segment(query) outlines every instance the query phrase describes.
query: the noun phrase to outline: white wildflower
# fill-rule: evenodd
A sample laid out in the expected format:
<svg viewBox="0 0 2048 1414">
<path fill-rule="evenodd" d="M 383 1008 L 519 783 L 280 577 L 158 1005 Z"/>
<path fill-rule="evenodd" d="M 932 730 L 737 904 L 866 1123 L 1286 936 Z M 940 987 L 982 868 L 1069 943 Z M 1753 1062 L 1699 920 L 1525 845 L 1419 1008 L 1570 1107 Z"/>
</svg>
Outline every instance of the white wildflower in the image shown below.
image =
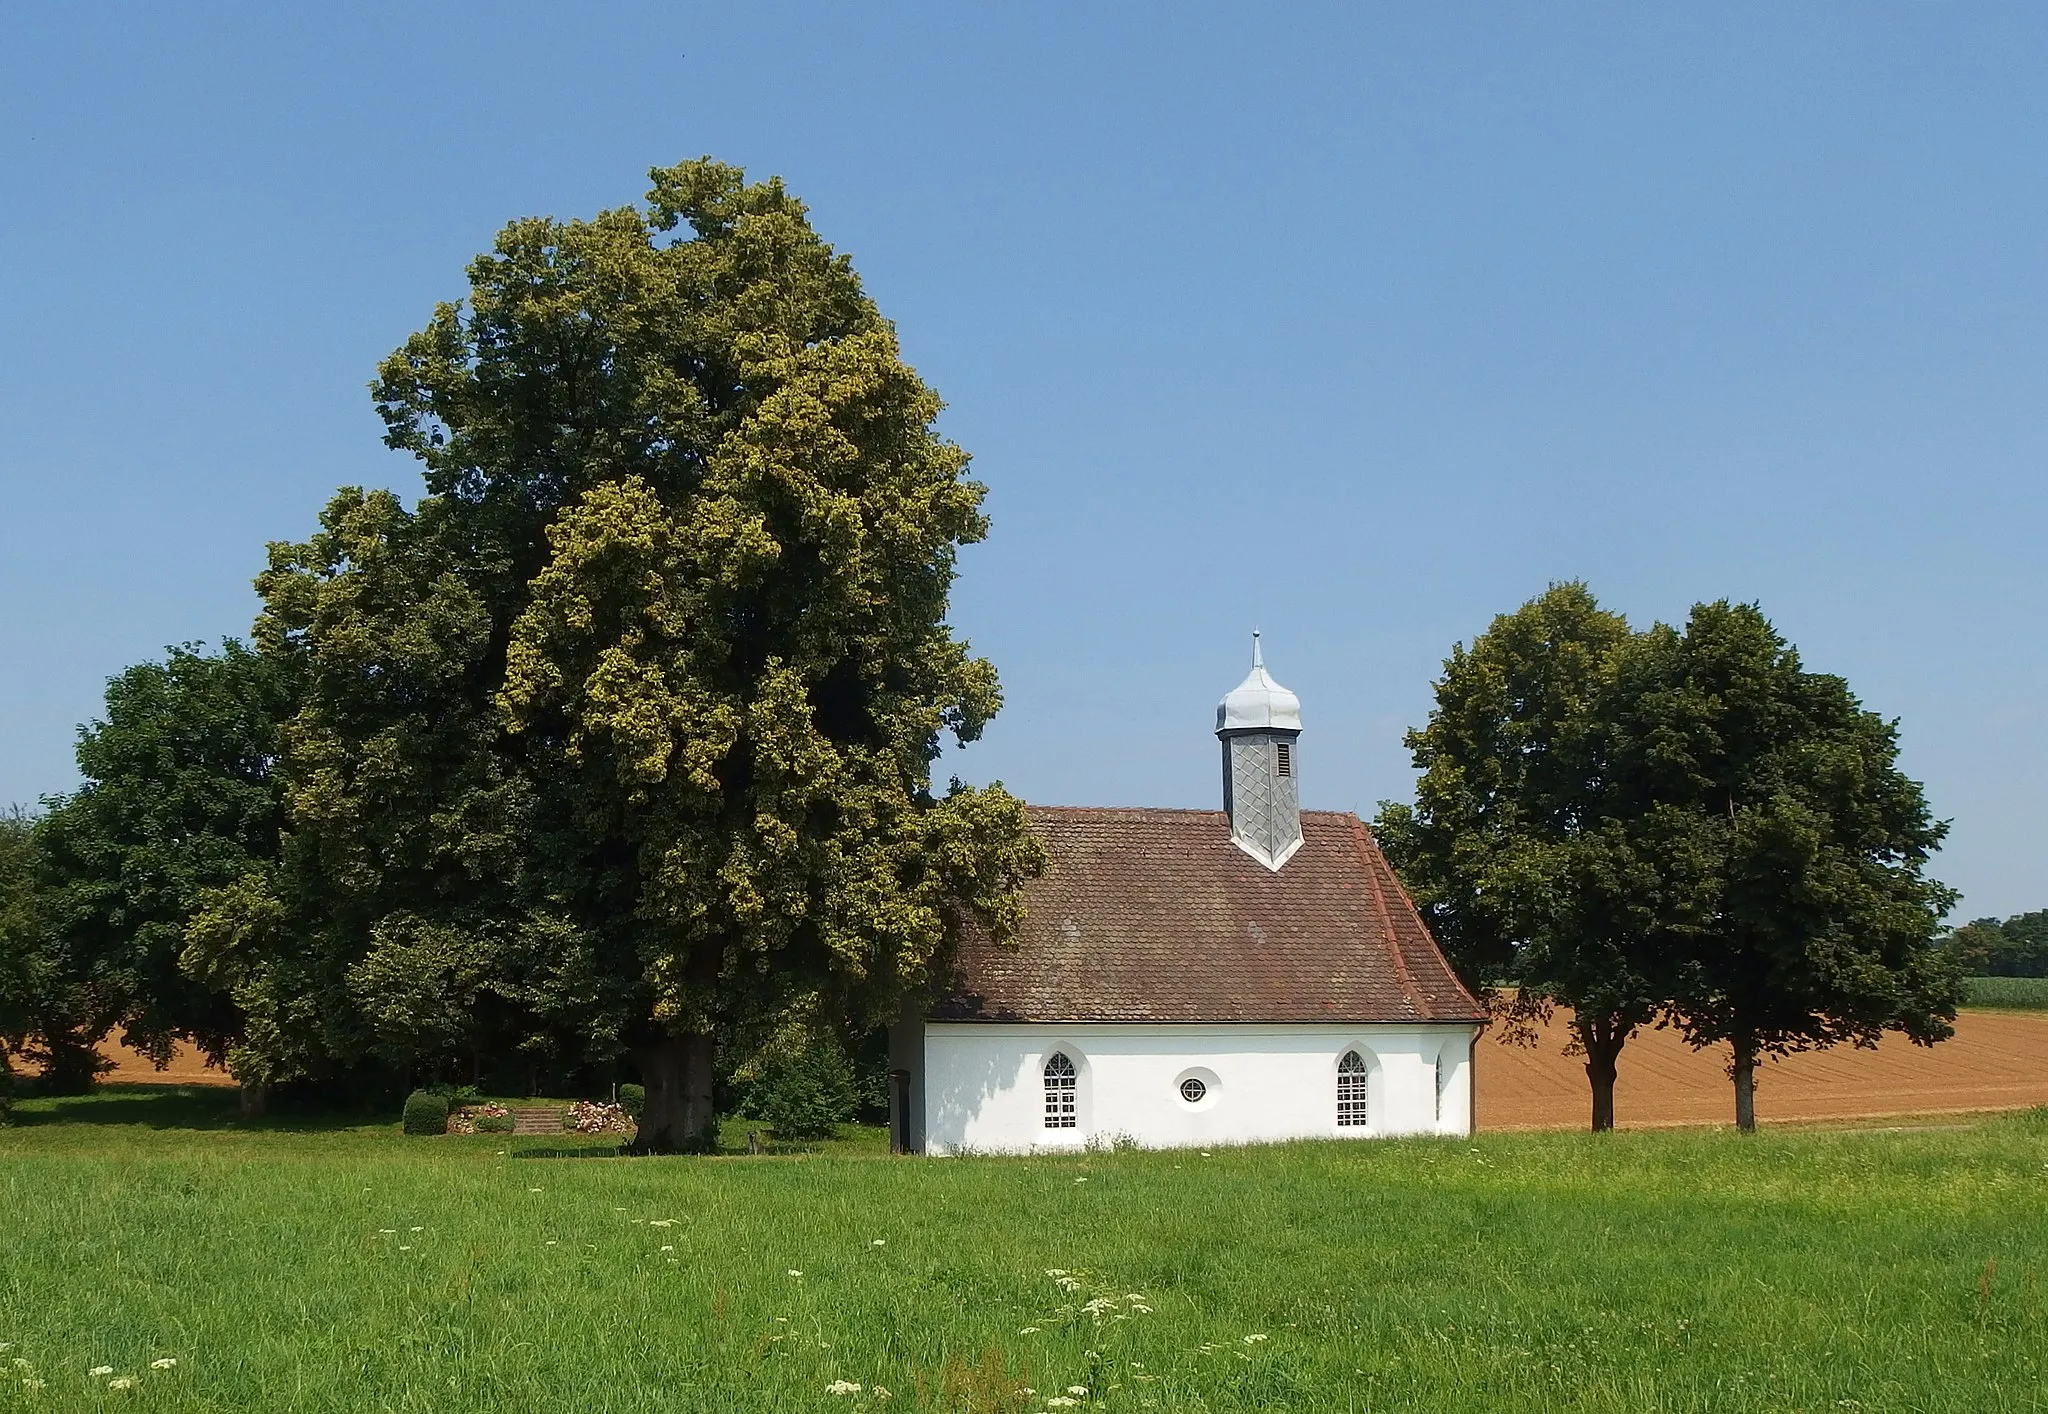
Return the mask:
<svg viewBox="0 0 2048 1414">
<path fill-rule="evenodd" d="M 150 1368 L 160 1370 L 170 1369 L 176 1367 L 179 1361 L 174 1357 L 163 1357 L 150 1362 Z"/>
<path fill-rule="evenodd" d="M 378 1231 L 379 1235 L 396 1235 L 397 1229 L 379 1229 Z"/>
<path fill-rule="evenodd" d="M 540 1193 L 544 1191 L 541 1187 L 530 1187 L 527 1192 L 534 1193 Z"/>
<path fill-rule="evenodd" d="M 1090 1180 L 1085 1176 L 1074 1178 L 1073 1182 L 1076 1184 L 1084 1183 Z"/>
<path fill-rule="evenodd" d="M 675 1248 L 671 1243 L 670 1245 L 663 1245 L 659 1250 L 663 1252 L 671 1252 L 675 1250 Z"/>
<path fill-rule="evenodd" d="M 102 1377 L 111 1375 L 115 1372 L 112 1366 L 101 1365 L 93 1367 L 88 1371 L 89 1377 Z"/>
<path fill-rule="evenodd" d="M 870 1390 L 873 1397 L 878 1400 L 886 1400 L 892 1397 L 890 1391 L 883 1386 L 877 1385 Z"/>
<path fill-rule="evenodd" d="M 1253 1344 L 1269 1340 L 1266 1334 L 1251 1334 L 1243 1337 L 1243 1343 L 1248 1344 Z"/>
<path fill-rule="evenodd" d="M 803 1276 L 803 1272 L 798 1269 L 788 1269 L 785 1274 L 790 1277 L 799 1279 Z"/>
<path fill-rule="evenodd" d="M 672 1218 L 667 1219 L 651 1220 L 648 1225 L 659 1227 L 669 1227 L 675 1225 L 677 1220 Z"/>
<path fill-rule="evenodd" d="M 879 1247 L 880 1246 L 886 1245 L 886 1240 L 878 1238 L 871 1241 L 871 1245 Z"/>
<path fill-rule="evenodd" d="M 414 1226 L 408 1230 L 415 1233 L 424 1231 L 424 1226 Z"/>
<path fill-rule="evenodd" d="M 1057 1278 L 1069 1275 L 1068 1271 L 1064 1269 L 1046 1269 L 1046 1276 Z"/>
<path fill-rule="evenodd" d="M 124 1376 L 109 1380 L 107 1388 L 111 1390 L 127 1390 L 135 1388 L 139 1382 L 136 1376 Z"/>
<path fill-rule="evenodd" d="M 1089 1392 L 1088 1387 L 1076 1385 L 1068 1387 L 1067 1393 L 1077 1397 L 1086 1397 Z"/>
<path fill-rule="evenodd" d="M 863 1387 L 859 1384 L 841 1379 L 833 1381 L 826 1388 L 827 1393 L 837 1396 L 846 1396 L 860 1393 Z"/>
<path fill-rule="evenodd" d="M 1045 1402 L 1049 1408 L 1068 1408 L 1076 1406 L 1080 1402 L 1076 1399 L 1063 1396 L 1049 1397 Z"/>
<path fill-rule="evenodd" d="M 1020 1329 L 1019 1334 L 1024 1335 L 1039 1333 L 1041 1328 L 1036 1326 L 1028 1326 Z"/>
<path fill-rule="evenodd" d="M 409 1245 L 400 1245 L 398 1248 L 399 1251 L 406 1252 L 412 1251 L 414 1249 Z"/>
</svg>

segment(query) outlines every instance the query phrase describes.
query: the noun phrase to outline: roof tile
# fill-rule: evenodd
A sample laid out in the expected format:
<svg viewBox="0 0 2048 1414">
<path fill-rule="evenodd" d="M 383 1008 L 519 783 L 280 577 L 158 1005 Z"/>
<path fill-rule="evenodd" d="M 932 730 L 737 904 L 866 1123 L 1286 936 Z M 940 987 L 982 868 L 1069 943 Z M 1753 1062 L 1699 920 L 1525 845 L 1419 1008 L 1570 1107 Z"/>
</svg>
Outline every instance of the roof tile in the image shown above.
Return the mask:
<svg viewBox="0 0 2048 1414">
<path fill-rule="evenodd" d="M 1279 872 L 1268 871 L 1230 842 L 1228 817 L 1222 811 L 1031 807 L 1028 815 L 1050 858 L 1046 874 L 1025 886 L 1026 915 L 1014 946 L 998 947 L 977 933 L 962 940 L 952 987 L 933 1012 L 935 1019 L 1070 1022 L 1476 1022 L 1483 1012 L 1452 972 L 1363 822 L 1351 813 L 1304 811 L 1302 847 Z"/>
</svg>

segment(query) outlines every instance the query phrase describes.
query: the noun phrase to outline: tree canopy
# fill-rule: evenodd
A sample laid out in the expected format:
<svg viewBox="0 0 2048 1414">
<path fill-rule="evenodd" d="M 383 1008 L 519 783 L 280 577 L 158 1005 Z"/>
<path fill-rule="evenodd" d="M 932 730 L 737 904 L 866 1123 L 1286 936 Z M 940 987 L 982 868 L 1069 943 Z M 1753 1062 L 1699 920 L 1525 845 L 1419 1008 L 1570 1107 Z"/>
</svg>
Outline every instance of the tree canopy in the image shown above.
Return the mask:
<svg viewBox="0 0 2048 1414">
<path fill-rule="evenodd" d="M 2048 976 L 2048 910 L 2040 910 L 1999 919 L 1990 917 L 1976 919 L 1954 930 L 1943 943 L 1967 975 L 2030 977 Z"/>
<path fill-rule="evenodd" d="M 1670 1012 L 1695 1046 L 1725 1041 L 1732 1048 L 1738 1124 L 1752 1128 L 1755 1059 L 1844 1042 L 1870 1046 L 1888 1029 L 1926 1045 L 1949 1036 L 1960 989 L 1955 961 L 1934 945 L 1938 923 L 1957 895 L 1924 872 L 1947 827 L 1933 819 L 1920 786 L 1897 769 L 1896 727 L 1860 705 L 1842 678 L 1805 671 L 1798 655 L 1754 605 L 1696 605 L 1683 631 L 1659 625 L 1639 640 L 1621 666 L 1612 710 L 1613 756 L 1623 812 L 1654 823 L 1665 882 L 1659 934 L 1676 967 Z"/>
<path fill-rule="evenodd" d="M 957 549 L 987 531 L 963 453 L 934 432 L 940 402 L 901 360 L 893 331 L 782 186 L 706 160 L 655 171 L 648 203 L 583 221 L 517 220 L 470 269 L 470 289 L 386 361 L 374 388 L 390 444 L 424 463 L 428 493 L 410 510 L 388 492 L 343 491 L 305 544 L 273 546 L 256 641 L 303 689 L 281 740 L 287 829 L 277 864 L 215 891 L 191 930 L 189 964 L 231 992 L 249 1021 L 234 1063 L 264 1078 L 317 1073 L 367 1049 L 395 1065 L 486 1048 L 595 1059 L 632 1053 L 648 1085 L 639 1142 L 666 1150 L 706 1141 L 717 1037 L 801 1000 L 870 1023 L 923 983 L 966 918 L 1004 936 L 1037 855 L 1018 803 L 998 787 L 933 789 L 941 732 L 971 742 L 1000 704 L 995 674 L 944 622 Z"/>
<path fill-rule="evenodd" d="M 1456 968 L 1487 997 L 1495 1016 L 1517 1030 L 1556 1004 L 1571 1008 L 1575 1046 L 1585 1053 L 1595 1129 L 1612 1128 L 1617 1058 L 1631 1033 L 1660 1014 L 1669 991 L 1664 955 L 1652 945 L 1656 876 L 1632 819 L 1617 816 L 1611 807 L 1605 724 L 1617 661 L 1632 640 L 1625 618 L 1601 608 L 1585 585 L 1567 582 L 1496 620 L 1469 647 L 1457 645 L 1446 662 L 1430 721 L 1406 738 L 1419 772 L 1416 804 L 1384 804 L 1375 831 Z"/>
<path fill-rule="evenodd" d="M 1796 653 L 1753 605 L 1699 604 L 1683 629 L 1659 625 L 1639 634 L 1597 605 L 1583 585 L 1564 584 L 1504 617 L 1447 661 L 1430 722 L 1408 738 L 1420 775 L 1415 806 L 1385 806 L 1378 827 L 1394 861 L 1468 982 L 1492 989 L 1492 1006 L 1512 1025 L 1554 1004 L 1572 1007 L 1575 1044 L 1586 1052 L 1596 1128 L 1612 1125 L 1615 1060 L 1631 1032 L 1647 1022 L 1677 1025 L 1694 1045 L 1730 1044 L 1739 1124 L 1751 1126 L 1756 1058 L 1842 1042 L 1869 1044 L 1887 1030 L 1926 1044 L 1948 1035 L 1958 995 L 1954 959 L 1934 945 L 1936 924 L 1955 896 L 1924 871 L 1947 827 L 1932 818 L 1919 786 L 1898 770 L 1895 726 L 1863 709 L 1840 678 L 1805 671 Z"/>
</svg>

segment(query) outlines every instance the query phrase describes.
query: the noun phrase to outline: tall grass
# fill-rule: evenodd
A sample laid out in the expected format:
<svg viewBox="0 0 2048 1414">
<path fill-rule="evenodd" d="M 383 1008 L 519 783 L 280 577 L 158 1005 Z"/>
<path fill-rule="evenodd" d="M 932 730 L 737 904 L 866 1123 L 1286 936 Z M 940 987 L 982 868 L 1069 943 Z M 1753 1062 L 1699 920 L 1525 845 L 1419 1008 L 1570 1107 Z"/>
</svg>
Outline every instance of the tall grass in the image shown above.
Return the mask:
<svg viewBox="0 0 2048 1414">
<path fill-rule="evenodd" d="M 2048 978 L 1994 977 L 1972 977 L 1965 979 L 1965 1004 L 1974 1007 L 2033 1010 L 2048 1010 Z"/>
<path fill-rule="evenodd" d="M 0 1334 L 42 1389 L 0 1388 L 0 1408 L 325 1411 L 1066 1410 L 2041 1410 L 2048 1401 L 2048 1112 L 1938 1130 L 1553 1134 L 1023 1159 L 905 1160 L 842 1152 L 767 1159 L 625 1159 L 568 1140 L 402 1139 L 394 1126 L 243 1128 L 196 1099 L 118 1097 L 34 1103 L 0 1139 Z M 110 1395 L 110 1377 L 137 1377 L 135 1390 Z"/>
</svg>

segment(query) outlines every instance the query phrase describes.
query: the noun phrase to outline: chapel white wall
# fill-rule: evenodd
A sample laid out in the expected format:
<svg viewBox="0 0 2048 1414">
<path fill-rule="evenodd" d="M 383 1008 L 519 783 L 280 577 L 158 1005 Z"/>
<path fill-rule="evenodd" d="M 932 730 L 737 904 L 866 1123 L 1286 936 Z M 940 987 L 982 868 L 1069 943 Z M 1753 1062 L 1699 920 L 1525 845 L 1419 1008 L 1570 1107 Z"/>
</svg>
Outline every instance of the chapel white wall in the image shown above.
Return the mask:
<svg viewBox="0 0 2048 1414">
<path fill-rule="evenodd" d="M 928 1153 L 1003 1152 L 1080 1148 L 1092 1139 L 1127 1138 L 1145 1147 L 1179 1147 L 1301 1139 L 1470 1133 L 1473 1027 L 1466 1025 L 1255 1026 L 1069 1025 L 927 1022 L 923 1034 L 920 1098 L 923 1146 Z M 1044 1127 L 1043 1065 L 1054 1050 L 1065 1052 L 1079 1069 L 1077 1126 L 1063 1130 Z M 1355 1049 L 1367 1063 L 1370 1123 L 1362 1128 L 1336 1124 L 1336 1069 L 1342 1054 Z M 1205 1101 L 1192 1107 L 1179 1097 L 1177 1082 L 1190 1069 L 1212 1078 Z"/>
</svg>

